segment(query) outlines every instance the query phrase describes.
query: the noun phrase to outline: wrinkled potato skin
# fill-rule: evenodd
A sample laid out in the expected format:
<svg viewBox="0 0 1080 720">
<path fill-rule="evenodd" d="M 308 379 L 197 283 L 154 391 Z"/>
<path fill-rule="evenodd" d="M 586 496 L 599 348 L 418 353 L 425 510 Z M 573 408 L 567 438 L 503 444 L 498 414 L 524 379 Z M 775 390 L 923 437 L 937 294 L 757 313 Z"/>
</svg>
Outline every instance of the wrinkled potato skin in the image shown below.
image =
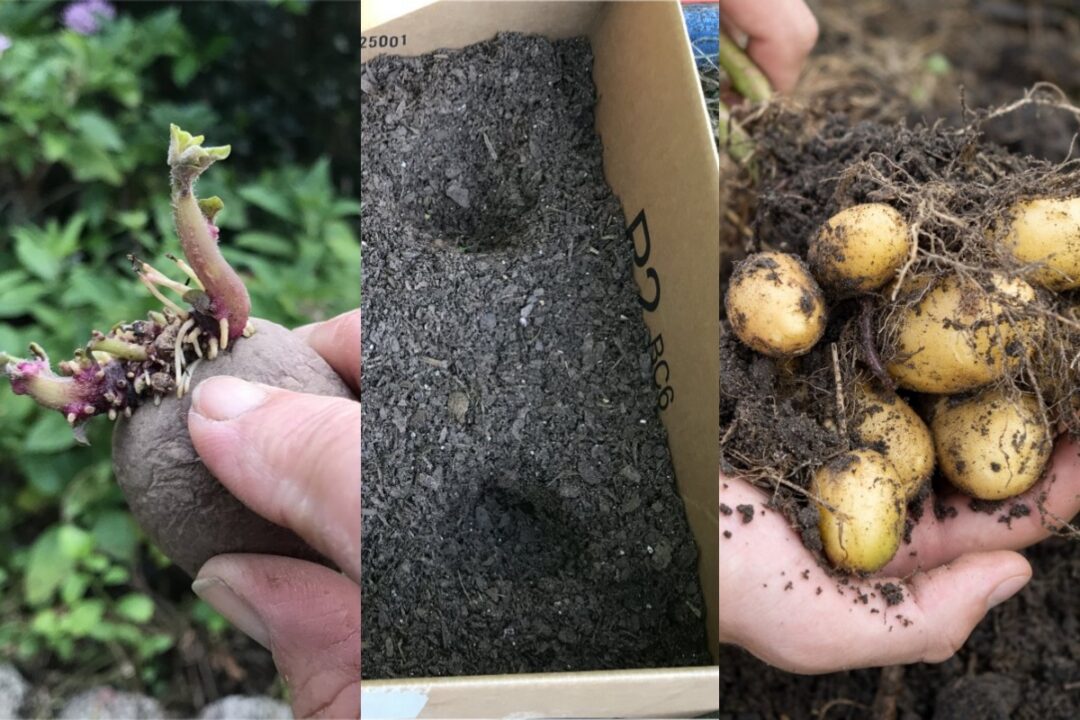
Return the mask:
<svg viewBox="0 0 1080 720">
<path fill-rule="evenodd" d="M 973 497 L 985 500 L 1001 500 L 1021 494 L 1031 488 L 1041 477 L 1052 452 L 1052 439 L 1043 423 L 1037 398 L 1028 394 L 1012 398 L 1000 389 L 990 389 L 972 397 L 958 400 L 942 399 L 935 407 L 931 424 L 939 464 L 943 473 L 955 486 Z"/>
<path fill-rule="evenodd" d="M 1040 320 L 1021 318 L 1014 324 L 1009 322 L 1005 313 L 1007 308 L 1014 315 L 1024 304 L 1035 300 L 1037 296 L 1033 288 L 1022 280 L 995 275 L 991 283 L 1000 292 L 1011 298 L 1008 308 L 999 301 L 991 298 L 973 281 L 954 276 L 931 279 L 924 276 L 905 282 L 897 301 L 907 296 L 917 297 L 929 283 L 930 288 L 914 305 L 903 308 L 893 320 L 897 337 L 896 355 L 887 365 L 887 370 L 901 387 L 919 392 L 939 394 L 953 394 L 972 390 L 1003 377 L 1008 369 L 1017 365 L 1024 350 L 1040 340 L 1045 324 Z"/>
<path fill-rule="evenodd" d="M 1018 203 L 1011 208 L 1008 231 L 1004 241 L 1005 248 L 1020 263 L 1042 263 L 1042 266 L 1031 271 L 1028 277 L 1034 282 L 1051 290 L 1060 291 L 1080 287 L 1080 198 L 1036 199 Z"/>
<path fill-rule="evenodd" d="M 843 570 L 868 573 L 877 571 L 887 564 L 898 550 L 902 537 L 906 512 L 905 496 L 902 484 L 893 465 L 877 451 L 863 449 L 844 454 L 814 472 L 811 489 L 815 496 L 836 510 L 831 510 L 819 502 L 819 528 L 825 552 L 832 564 Z"/>
<path fill-rule="evenodd" d="M 823 293 L 802 262 L 793 255 L 767 252 L 750 255 L 736 266 L 725 295 L 726 312 L 734 332 L 741 341 L 755 351 L 774 358 L 792 357 L 808 352 L 821 337 L 826 327 L 826 311 Z"/>
<path fill-rule="evenodd" d="M 902 399 L 894 393 L 885 391 L 866 383 L 859 383 L 856 388 L 856 411 L 852 432 L 856 439 L 863 444 L 881 452 L 894 465 L 905 492 L 905 500 L 913 499 L 932 474 L 935 464 L 935 449 L 930 430 L 916 412 Z"/>
<path fill-rule="evenodd" d="M 822 227 L 809 245 L 808 256 L 810 266 L 816 278 L 824 285 L 842 294 L 858 294 L 878 289 L 892 279 L 910 256 L 912 241 L 907 225 L 900 213 L 890 206 L 882 203 L 869 203 L 850 207 L 831 217 Z"/>
<path fill-rule="evenodd" d="M 269 522 L 248 509 L 209 473 L 196 454 L 186 425 L 192 397 L 190 393 L 180 400 L 173 395 L 163 398 L 159 407 L 150 402 L 139 407 L 129 421 L 119 420 L 113 435 L 113 470 L 138 523 L 166 555 L 193 577 L 208 558 L 224 553 L 269 553 L 325 562 L 320 555 L 290 531 Z M 315 351 L 288 330 L 269 321 L 253 320 L 258 332 L 250 338 L 238 339 L 230 349 L 213 361 L 203 361 L 196 370 L 191 387 L 214 375 L 230 375 L 294 391 L 353 399 L 350 389 Z"/>
</svg>

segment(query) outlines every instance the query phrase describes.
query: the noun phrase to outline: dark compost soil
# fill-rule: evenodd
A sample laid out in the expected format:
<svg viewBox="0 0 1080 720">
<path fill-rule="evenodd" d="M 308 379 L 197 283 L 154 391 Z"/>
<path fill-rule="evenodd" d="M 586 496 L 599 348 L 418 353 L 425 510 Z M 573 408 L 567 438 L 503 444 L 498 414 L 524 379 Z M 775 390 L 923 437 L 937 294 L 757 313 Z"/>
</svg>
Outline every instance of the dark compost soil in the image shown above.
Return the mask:
<svg viewBox="0 0 1080 720">
<path fill-rule="evenodd" d="M 674 484 L 665 435 L 650 394 L 646 341 L 619 204 L 603 179 L 600 141 L 594 130 L 590 51 L 587 42 L 507 34 L 485 43 L 415 58 L 377 58 L 363 68 L 362 129 L 364 384 L 363 600 L 365 677 L 478 674 L 707 664 L 702 599 L 696 572 L 696 552 Z"/>
<path fill-rule="evenodd" d="M 958 653 L 946 663 L 804 676 L 777 671 L 735 647 L 721 648 L 721 718 L 759 719 L 846 718 L 1004 718 L 1059 719 L 1080 717 L 1080 604 L 1076 595 L 1080 558 L 1075 541 L 1053 538 L 1023 552 L 1034 568 L 1033 580 L 1015 598 L 990 611 Z M 822 39 L 807 72 L 808 94 L 835 93 L 825 100 L 831 109 L 847 112 L 855 120 L 867 118 L 885 121 L 945 118 L 954 122 L 959 115 L 961 83 L 969 108 L 1012 102 L 1036 81 L 1049 80 L 1064 88 L 1074 102 L 1080 99 L 1080 10 L 1072 0 L 1037 2 L 996 2 L 977 0 L 906 0 L 854 3 L 826 0 L 812 3 L 822 25 Z M 1030 153 L 1057 163 L 1064 157 L 1076 131 L 1076 121 L 1053 112 L 1031 109 L 985 125 L 985 137 L 1015 152 Z M 744 378 L 771 381 L 773 369 L 736 362 Z M 935 52 L 947 58 L 950 68 L 945 74 L 925 73 L 926 59 Z M 998 510 L 1006 532 L 1009 518 L 1032 509 L 1018 506 Z M 934 506 L 941 518 L 949 508 Z"/>
</svg>

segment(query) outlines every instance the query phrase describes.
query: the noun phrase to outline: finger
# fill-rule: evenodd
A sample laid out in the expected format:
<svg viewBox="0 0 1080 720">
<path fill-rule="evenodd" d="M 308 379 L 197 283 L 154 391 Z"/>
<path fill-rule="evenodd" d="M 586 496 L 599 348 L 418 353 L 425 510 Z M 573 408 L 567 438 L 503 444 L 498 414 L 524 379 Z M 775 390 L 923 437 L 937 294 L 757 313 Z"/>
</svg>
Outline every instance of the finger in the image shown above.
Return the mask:
<svg viewBox="0 0 1080 720">
<path fill-rule="evenodd" d="M 360 553 L 360 478 L 361 404 L 345 399 L 302 394 L 246 382 L 232 377 L 214 377 L 200 383 L 193 394 L 188 426 L 196 451 L 214 476 L 248 507 L 273 522 L 293 530 L 355 579 L 359 579 Z"/>
<path fill-rule="evenodd" d="M 337 316 L 327 321 L 302 326 L 293 330 L 319 353 L 350 386 L 355 392 L 360 393 L 361 341 L 361 311 L 357 309 Z"/>
<path fill-rule="evenodd" d="M 360 588 L 340 574 L 317 564 L 279 556 L 233 554 L 213 557 L 201 569 L 192 587 L 199 596 L 240 629 L 272 652 L 276 666 L 289 687 L 295 717 L 339 718 L 358 717 L 360 704 L 361 644 Z"/>
<path fill-rule="evenodd" d="M 1018 550 L 1043 540 L 1080 511 L 1080 450 L 1076 443 L 1064 440 L 1058 443 L 1045 478 L 1024 494 L 1008 501 L 998 510 L 990 513 L 972 510 L 968 496 L 954 495 L 937 503 L 951 509 L 948 515 L 939 518 L 929 506 L 912 531 L 910 545 L 903 545 L 895 558 L 883 571 L 888 574 L 906 575 L 920 568 L 932 568 L 974 551 L 996 549 Z M 1016 512 L 1012 508 L 1021 508 L 1027 515 Z"/>
<path fill-rule="evenodd" d="M 720 0 L 720 14 L 725 23 L 737 28 L 749 37 L 747 52 L 769 78 L 777 92 L 787 92 L 794 88 L 804 62 L 816 42 L 818 35 L 818 25 L 816 19 L 803 0 L 778 0 L 751 2 L 740 0 Z"/>
<path fill-rule="evenodd" d="M 1004 551 L 969 554 L 937 569 L 908 578 L 862 578 L 833 575 L 820 566 L 782 515 L 763 507 L 764 496 L 739 481 L 722 481 L 721 502 L 755 507 L 753 519 L 746 524 L 744 512 L 721 513 L 721 639 L 740 644 L 767 663 L 795 673 L 821 673 L 854 668 L 921 661 L 938 662 L 954 654 L 989 608 L 1016 593 L 1030 578 L 1031 568 L 1021 555 Z"/>
</svg>

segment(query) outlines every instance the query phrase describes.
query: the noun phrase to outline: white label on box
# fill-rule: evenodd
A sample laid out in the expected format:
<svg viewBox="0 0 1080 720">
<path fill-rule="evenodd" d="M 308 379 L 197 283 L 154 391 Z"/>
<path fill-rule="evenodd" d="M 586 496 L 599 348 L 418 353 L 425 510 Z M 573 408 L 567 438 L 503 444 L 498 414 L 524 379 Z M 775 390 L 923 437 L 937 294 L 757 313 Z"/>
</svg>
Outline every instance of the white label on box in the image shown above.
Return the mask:
<svg viewBox="0 0 1080 720">
<path fill-rule="evenodd" d="M 386 689 L 377 689 L 373 690 L 362 690 L 361 701 L 361 712 L 360 717 L 366 720 L 412 720 L 418 717 L 420 713 L 426 705 L 428 700 L 427 694 L 417 691 Z"/>
</svg>

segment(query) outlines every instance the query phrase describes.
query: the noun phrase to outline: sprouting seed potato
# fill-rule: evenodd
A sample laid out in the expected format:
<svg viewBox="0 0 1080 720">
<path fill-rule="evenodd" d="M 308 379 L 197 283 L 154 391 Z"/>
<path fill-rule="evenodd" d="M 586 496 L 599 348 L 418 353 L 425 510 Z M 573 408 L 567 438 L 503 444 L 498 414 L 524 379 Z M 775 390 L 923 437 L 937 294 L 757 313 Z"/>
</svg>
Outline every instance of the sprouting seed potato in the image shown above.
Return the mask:
<svg viewBox="0 0 1080 720">
<path fill-rule="evenodd" d="M 856 410 L 852 433 L 859 442 L 880 452 L 894 465 L 904 489 L 905 498 L 909 500 L 915 497 L 924 483 L 931 477 L 935 463 L 935 450 L 930 430 L 916 412 L 902 399 L 893 392 L 883 390 L 866 382 L 860 382 L 855 389 Z"/>
<path fill-rule="evenodd" d="M 791 254 L 764 252 L 751 255 L 738 264 L 731 278 L 725 297 L 725 306 L 732 329 L 742 342 L 756 351 L 774 358 L 792 357 L 808 352 L 823 335 L 826 325 L 826 308 L 822 291 L 801 260 Z"/>
<path fill-rule="evenodd" d="M 809 264 L 816 278 L 824 285 L 841 294 L 855 294 L 868 292 L 879 288 L 891 280 L 910 256 L 913 241 L 908 226 L 899 212 L 890 206 L 882 203 L 867 203 L 853 206 L 839 212 L 827 220 L 810 243 L 808 253 Z"/>
<path fill-rule="evenodd" d="M 902 483 L 894 466 L 884 455 L 873 450 L 862 449 L 846 453 L 817 469 L 813 476 L 811 491 L 818 501 L 819 529 L 825 553 L 835 567 L 854 572 L 875 572 L 888 563 L 898 550 L 902 537 L 906 512 L 905 495 Z"/>
<path fill-rule="evenodd" d="M 895 355 L 887 365 L 887 372 L 904 388 L 924 393 L 951 394 L 972 390 L 1002 378 L 1040 338 L 1044 326 L 1042 320 L 1023 315 L 1025 306 L 1035 301 L 1037 296 L 1033 288 L 1022 280 L 995 273 L 991 279 L 989 292 L 972 279 L 951 275 L 939 278 L 920 276 L 906 281 L 898 297 L 899 302 L 917 298 L 915 302 L 902 308 L 893 320 L 896 337 Z"/>
<path fill-rule="evenodd" d="M 973 497 L 986 500 L 1001 500 L 1021 494 L 1031 488 L 1041 477 L 1052 452 L 1052 438 L 1043 420 L 1038 399 L 1032 394 L 1011 395 L 1001 388 L 991 388 L 969 398 L 959 399 L 941 399 L 935 408 L 931 424 L 939 464 L 945 476 L 957 487 Z"/>
<path fill-rule="evenodd" d="M 1003 244 L 1016 261 L 1033 267 L 1028 276 L 1034 282 L 1051 290 L 1060 291 L 1080 287 L 1080 198 L 1035 199 L 1017 203 L 1010 209 L 1007 233 Z"/>
</svg>

